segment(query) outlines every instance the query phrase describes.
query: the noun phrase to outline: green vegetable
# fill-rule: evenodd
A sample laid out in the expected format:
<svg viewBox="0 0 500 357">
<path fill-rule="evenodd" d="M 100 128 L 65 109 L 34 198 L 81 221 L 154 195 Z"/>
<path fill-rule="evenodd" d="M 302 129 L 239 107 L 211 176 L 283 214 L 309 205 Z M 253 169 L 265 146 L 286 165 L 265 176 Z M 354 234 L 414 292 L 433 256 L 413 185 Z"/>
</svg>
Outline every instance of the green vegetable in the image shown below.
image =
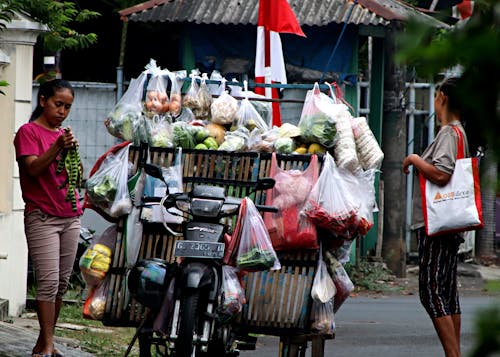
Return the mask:
<svg viewBox="0 0 500 357">
<path fill-rule="evenodd" d="M 114 177 L 106 175 L 98 182 L 93 183 L 91 179 L 87 183 L 87 192 L 90 198 L 95 205 L 107 207 L 114 201 L 117 191 L 117 183 Z"/>
<path fill-rule="evenodd" d="M 196 149 L 203 150 L 207 150 L 209 149 L 205 144 L 201 143 L 200 143 L 196 145 L 195 148 Z"/>
<path fill-rule="evenodd" d="M 205 127 L 199 126 L 193 126 L 195 134 L 194 135 L 195 139 L 197 143 L 201 143 L 209 136 L 209 132 L 208 131 Z"/>
<path fill-rule="evenodd" d="M 315 142 L 320 143 L 325 147 L 330 148 L 333 146 L 334 140 L 336 133 L 336 129 L 335 125 L 332 120 L 327 114 L 320 112 L 310 115 L 306 115 L 300 119 L 299 127 L 303 141 L 307 143 L 311 143 Z"/>
<path fill-rule="evenodd" d="M 277 153 L 279 153 L 288 154 L 293 152 L 295 148 L 295 146 L 292 138 L 285 137 L 283 138 L 278 138 L 275 142 L 274 146 Z"/>
<path fill-rule="evenodd" d="M 217 150 L 219 146 L 216 141 L 215 138 L 211 137 L 207 137 L 203 142 L 204 145 L 209 149 L 213 150 Z"/>
<path fill-rule="evenodd" d="M 176 147 L 181 147 L 185 149 L 191 149 L 195 147 L 196 143 L 194 138 L 192 134 L 192 130 L 187 126 L 190 125 L 183 122 L 177 122 L 172 125 L 173 127 L 173 141 Z"/>
</svg>

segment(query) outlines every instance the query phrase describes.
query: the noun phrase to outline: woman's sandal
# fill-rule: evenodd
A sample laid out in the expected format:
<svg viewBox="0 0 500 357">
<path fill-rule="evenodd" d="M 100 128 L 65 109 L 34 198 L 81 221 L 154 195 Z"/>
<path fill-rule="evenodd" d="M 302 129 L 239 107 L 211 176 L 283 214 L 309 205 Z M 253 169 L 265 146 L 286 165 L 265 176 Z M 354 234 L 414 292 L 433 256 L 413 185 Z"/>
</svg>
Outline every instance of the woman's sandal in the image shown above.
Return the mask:
<svg viewBox="0 0 500 357">
<path fill-rule="evenodd" d="M 51 354 L 35 353 L 32 353 L 32 357 L 52 357 L 55 355 Z"/>
</svg>

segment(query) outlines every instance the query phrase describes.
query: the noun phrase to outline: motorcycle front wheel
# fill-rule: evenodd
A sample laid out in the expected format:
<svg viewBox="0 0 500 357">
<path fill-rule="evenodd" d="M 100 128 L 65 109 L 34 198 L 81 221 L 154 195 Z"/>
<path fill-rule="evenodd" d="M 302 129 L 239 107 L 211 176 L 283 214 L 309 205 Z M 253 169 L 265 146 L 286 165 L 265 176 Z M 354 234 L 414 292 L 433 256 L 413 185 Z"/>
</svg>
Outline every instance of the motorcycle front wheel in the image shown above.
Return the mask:
<svg viewBox="0 0 500 357">
<path fill-rule="evenodd" d="M 187 290 L 182 300 L 181 312 L 180 310 L 179 332 L 175 348 L 177 357 L 189 357 L 193 355 L 194 343 L 194 336 L 200 336 L 201 332 L 199 329 L 199 314 L 198 316 L 200 294 L 200 290 Z"/>
</svg>

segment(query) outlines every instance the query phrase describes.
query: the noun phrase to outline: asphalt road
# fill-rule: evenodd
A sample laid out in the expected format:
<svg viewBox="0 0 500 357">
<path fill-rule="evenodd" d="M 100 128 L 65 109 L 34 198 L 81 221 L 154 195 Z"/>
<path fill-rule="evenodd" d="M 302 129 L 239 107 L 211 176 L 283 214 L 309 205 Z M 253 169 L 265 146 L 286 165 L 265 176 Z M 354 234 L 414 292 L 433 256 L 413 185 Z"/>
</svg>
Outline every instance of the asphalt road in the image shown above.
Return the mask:
<svg viewBox="0 0 500 357">
<path fill-rule="evenodd" d="M 359 297 L 349 298 L 336 314 L 336 336 L 334 340 L 326 341 L 325 356 L 354 357 L 425 357 L 444 356 L 430 319 L 422 308 L 416 295 L 409 296 Z M 478 310 L 491 304 L 500 303 L 500 297 L 482 296 L 466 296 L 461 298 L 462 312 L 462 355 L 467 356 L 474 343 L 474 319 Z M 258 339 L 257 349 L 253 351 L 241 351 L 241 357 L 255 356 L 264 357 L 278 357 L 278 347 L 279 339 L 275 337 L 263 336 Z M 305 356 L 311 356 L 310 346 Z"/>
</svg>

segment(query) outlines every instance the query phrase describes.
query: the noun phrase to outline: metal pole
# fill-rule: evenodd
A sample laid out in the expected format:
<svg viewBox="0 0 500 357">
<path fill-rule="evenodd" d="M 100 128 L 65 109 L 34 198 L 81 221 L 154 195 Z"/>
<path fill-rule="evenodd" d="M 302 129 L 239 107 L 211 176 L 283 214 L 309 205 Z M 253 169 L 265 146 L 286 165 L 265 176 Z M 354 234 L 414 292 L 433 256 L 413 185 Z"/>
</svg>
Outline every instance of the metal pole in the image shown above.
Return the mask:
<svg viewBox="0 0 500 357">
<path fill-rule="evenodd" d="M 117 66 L 116 86 L 117 84 L 116 100 L 118 103 L 118 100 L 122 97 L 123 93 L 123 67 L 119 66 L 118 68 Z"/>
<path fill-rule="evenodd" d="M 431 83 L 431 84 L 429 88 L 429 112 L 428 133 L 428 144 L 432 143 L 434 139 L 435 116 L 434 100 L 435 92 L 435 88 L 434 84 Z"/>
<path fill-rule="evenodd" d="M 411 231 L 412 209 L 413 181 L 413 166 L 409 166 L 409 173 L 406 178 L 406 215 L 405 234 L 406 248 L 407 254 L 410 253 L 411 239 Z M 414 83 L 409 83 L 409 104 L 408 127 L 408 132 L 407 155 L 414 153 L 414 142 L 415 120 L 414 116 L 415 108 L 415 90 Z"/>
</svg>

